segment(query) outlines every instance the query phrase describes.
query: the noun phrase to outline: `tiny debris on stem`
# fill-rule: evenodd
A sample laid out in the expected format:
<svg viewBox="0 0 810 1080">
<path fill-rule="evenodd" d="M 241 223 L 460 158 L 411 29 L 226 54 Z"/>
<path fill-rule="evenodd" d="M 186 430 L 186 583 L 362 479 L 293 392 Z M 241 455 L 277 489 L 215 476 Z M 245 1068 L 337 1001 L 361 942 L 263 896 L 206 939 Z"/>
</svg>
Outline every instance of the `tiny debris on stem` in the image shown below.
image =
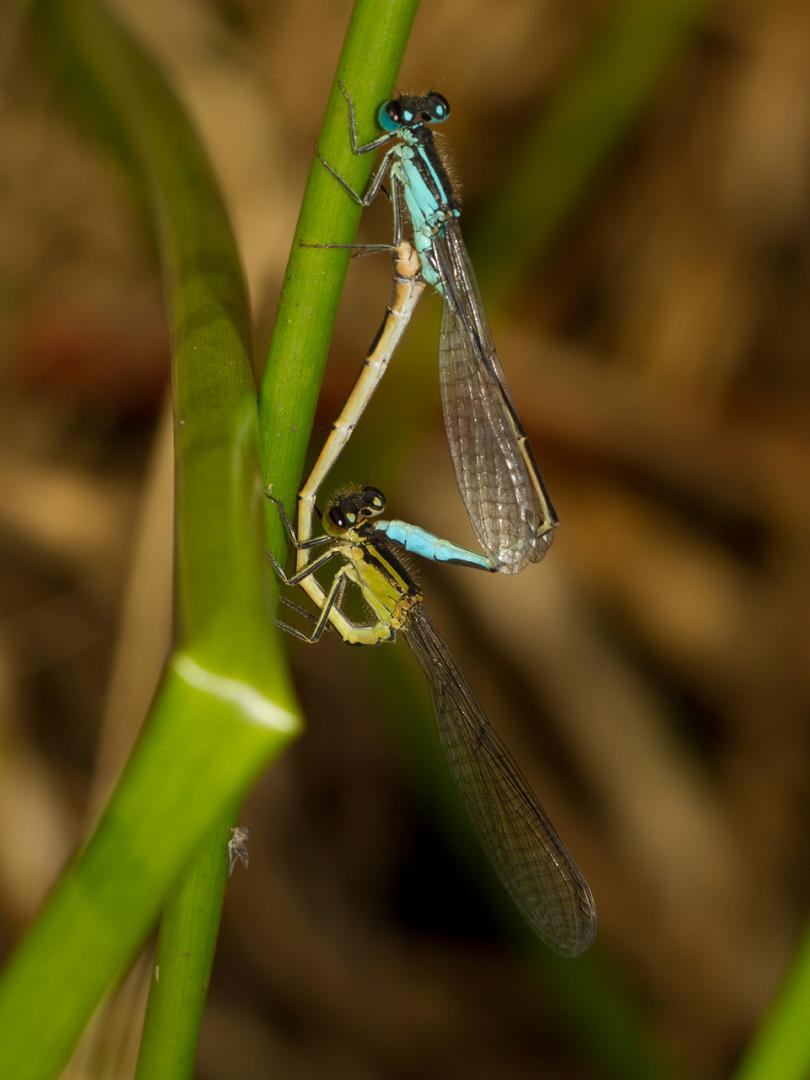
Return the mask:
<svg viewBox="0 0 810 1080">
<path fill-rule="evenodd" d="M 250 832 L 249 827 L 238 826 L 231 828 L 231 836 L 227 846 L 229 868 L 227 873 L 230 877 L 236 864 L 241 863 L 247 869 L 249 865 L 249 852 L 247 846 L 247 842 Z"/>
</svg>

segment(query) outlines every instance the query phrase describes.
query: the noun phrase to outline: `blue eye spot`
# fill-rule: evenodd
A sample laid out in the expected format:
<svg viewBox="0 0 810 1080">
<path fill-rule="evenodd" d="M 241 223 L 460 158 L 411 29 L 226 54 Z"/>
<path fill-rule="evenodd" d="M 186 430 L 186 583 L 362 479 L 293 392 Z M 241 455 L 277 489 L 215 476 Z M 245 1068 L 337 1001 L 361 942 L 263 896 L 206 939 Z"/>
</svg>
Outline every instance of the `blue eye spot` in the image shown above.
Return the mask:
<svg viewBox="0 0 810 1080">
<path fill-rule="evenodd" d="M 410 110 L 406 110 L 403 114 L 403 119 L 406 123 L 411 121 L 413 118 L 413 114 Z"/>
<path fill-rule="evenodd" d="M 430 113 L 430 119 L 435 123 L 439 123 L 443 122 L 449 117 L 451 110 L 448 101 L 439 93 L 431 92 L 426 99 Z"/>
</svg>

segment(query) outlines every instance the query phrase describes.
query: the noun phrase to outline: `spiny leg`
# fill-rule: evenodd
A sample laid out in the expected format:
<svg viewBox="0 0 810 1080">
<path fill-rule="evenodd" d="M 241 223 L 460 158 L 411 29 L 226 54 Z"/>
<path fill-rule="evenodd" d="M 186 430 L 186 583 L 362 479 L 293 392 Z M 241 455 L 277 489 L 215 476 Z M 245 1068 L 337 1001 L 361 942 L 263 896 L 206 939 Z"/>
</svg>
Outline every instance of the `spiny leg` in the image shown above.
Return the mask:
<svg viewBox="0 0 810 1080">
<path fill-rule="evenodd" d="M 344 564 L 337 572 L 324 599 L 312 633 L 308 635 L 280 620 L 276 620 L 276 625 L 298 639 L 308 644 L 316 643 L 330 623 L 345 642 L 358 645 L 375 645 L 396 639 L 396 631 L 389 625 L 383 622 L 363 625 L 357 625 L 346 618 L 341 609 L 350 567 Z M 337 614 L 341 617 L 339 622 L 334 619 Z"/>
<path fill-rule="evenodd" d="M 295 586 L 299 584 L 306 578 L 322 567 L 336 555 L 340 552 L 340 546 L 336 544 L 321 556 L 308 564 L 304 569 L 288 577 L 285 572 L 272 553 L 268 553 L 268 558 L 281 581 L 288 586 Z"/>
<path fill-rule="evenodd" d="M 338 610 L 342 601 L 347 579 L 346 574 L 348 567 L 344 566 L 339 569 L 335 575 L 311 634 L 308 635 L 280 620 L 276 620 L 276 625 L 280 628 L 308 644 L 314 644 L 318 642 L 328 621 L 332 608 L 337 606 Z M 307 570 L 311 569 L 312 564 Z"/>
<path fill-rule="evenodd" d="M 317 621 L 317 616 L 312 612 L 298 604 L 292 601 L 282 593 L 279 597 L 279 601 L 284 607 L 288 608 L 312 624 Z M 333 629 L 330 624 L 329 628 Z"/>
<path fill-rule="evenodd" d="M 347 103 L 349 118 L 350 137 L 352 150 L 355 155 L 361 155 L 379 149 L 395 136 L 395 132 L 387 132 L 364 145 L 358 144 L 357 133 L 356 112 L 353 100 L 342 80 L 339 80 L 339 87 Z"/>
<path fill-rule="evenodd" d="M 373 173 L 365 193 L 361 195 L 355 191 L 331 163 L 322 154 L 316 146 L 316 152 L 320 162 L 341 185 L 350 197 L 363 208 L 370 206 L 379 193 L 381 187 L 392 161 L 392 156 L 397 153 L 397 147 L 390 148 L 383 157 L 375 172 Z M 388 141 L 389 136 L 383 141 Z M 371 143 L 370 148 L 375 148 Z"/>
<path fill-rule="evenodd" d="M 265 493 L 267 498 L 275 504 L 277 508 L 291 544 L 296 550 L 311 549 L 329 543 L 334 543 L 333 538 L 327 535 L 299 540 L 292 523 L 282 502 L 268 491 Z M 278 565 L 276 561 L 271 554 L 270 558 L 274 565 Z M 318 565 L 322 565 L 322 560 L 318 560 Z M 286 585 L 291 582 L 285 580 Z"/>
<path fill-rule="evenodd" d="M 371 254 L 384 253 L 397 250 L 397 245 L 392 243 L 309 243 L 301 242 L 299 246 L 307 248 L 349 250 L 353 257 L 360 257 Z"/>
</svg>

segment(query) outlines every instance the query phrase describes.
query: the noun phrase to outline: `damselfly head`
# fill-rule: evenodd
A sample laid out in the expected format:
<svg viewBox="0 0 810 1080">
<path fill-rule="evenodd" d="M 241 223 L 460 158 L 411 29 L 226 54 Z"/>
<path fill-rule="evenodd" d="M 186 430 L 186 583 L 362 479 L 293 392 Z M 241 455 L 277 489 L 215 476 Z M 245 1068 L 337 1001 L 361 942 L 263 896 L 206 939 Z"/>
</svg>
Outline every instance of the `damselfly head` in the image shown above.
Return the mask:
<svg viewBox="0 0 810 1080">
<path fill-rule="evenodd" d="M 323 519 L 324 529 L 331 535 L 342 535 L 362 525 L 370 519 L 378 517 L 385 508 L 385 496 L 377 489 L 369 485 L 360 490 L 354 490 L 336 499 L 329 507 Z"/>
<path fill-rule="evenodd" d="M 402 96 L 385 102 L 381 107 L 378 114 L 378 123 L 383 130 L 392 132 L 404 128 L 414 128 L 426 124 L 442 123 L 450 116 L 450 105 L 444 96 L 433 90 L 423 96 Z"/>
</svg>

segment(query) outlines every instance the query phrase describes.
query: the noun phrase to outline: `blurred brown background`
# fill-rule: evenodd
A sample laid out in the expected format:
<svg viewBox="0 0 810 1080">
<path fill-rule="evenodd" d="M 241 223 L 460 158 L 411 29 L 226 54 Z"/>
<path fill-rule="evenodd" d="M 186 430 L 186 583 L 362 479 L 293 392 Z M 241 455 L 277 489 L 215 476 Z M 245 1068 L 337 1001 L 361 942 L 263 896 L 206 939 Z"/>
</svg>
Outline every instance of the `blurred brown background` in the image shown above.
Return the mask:
<svg viewBox="0 0 810 1080">
<path fill-rule="evenodd" d="M 602 921 L 595 956 L 561 966 L 513 945 L 478 873 L 447 839 L 397 716 L 391 659 L 327 644 L 291 650 L 309 731 L 253 793 L 242 817 L 251 827 L 251 870 L 233 874 L 197 1069 L 200 1078 L 577 1077 L 728 1074 L 778 984 L 807 914 L 808 709 L 810 218 L 810 8 L 801 0 L 732 0 L 703 7 L 648 99 L 549 248 L 492 312 L 502 360 L 562 522 L 550 559 L 516 579 L 424 570 L 429 607 L 593 887 Z M 4 93 L 0 105 L 0 341 L 3 351 L 0 439 L 0 679 L 5 757 L 0 819 L 0 908 L 6 943 L 28 921 L 106 792 L 136 733 L 170 635 L 171 470 L 163 418 L 169 353 L 153 245 L 120 171 L 70 113 L 14 13 L 5 10 L 0 40 Z M 350 4 L 123 0 L 115 6 L 166 66 L 205 139 L 228 199 L 250 282 L 261 362 L 298 207 Z M 433 1 L 420 13 L 398 86 L 441 89 L 454 108 L 445 132 L 463 187 L 466 229 L 473 241 L 525 136 L 578 67 L 615 3 Z M 441 424 L 435 363 L 438 299 L 429 296 L 365 423 L 392 438 L 346 464 L 349 478 L 383 487 L 393 513 L 463 542 L 471 537 L 454 485 Z M 353 378 L 388 298 L 387 262 L 370 258 L 353 262 L 320 403 L 316 448 Z M 129 1076 L 141 987 L 137 977 L 85 1046 L 74 1076 Z M 625 1011 L 636 1073 L 605 1051 L 613 1005 Z M 388 209 L 367 214 L 364 237 L 386 237 Z M 497 266 L 484 265 L 483 290 L 497 292 Z M 400 371 L 429 371 L 418 383 Z"/>
</svg>

